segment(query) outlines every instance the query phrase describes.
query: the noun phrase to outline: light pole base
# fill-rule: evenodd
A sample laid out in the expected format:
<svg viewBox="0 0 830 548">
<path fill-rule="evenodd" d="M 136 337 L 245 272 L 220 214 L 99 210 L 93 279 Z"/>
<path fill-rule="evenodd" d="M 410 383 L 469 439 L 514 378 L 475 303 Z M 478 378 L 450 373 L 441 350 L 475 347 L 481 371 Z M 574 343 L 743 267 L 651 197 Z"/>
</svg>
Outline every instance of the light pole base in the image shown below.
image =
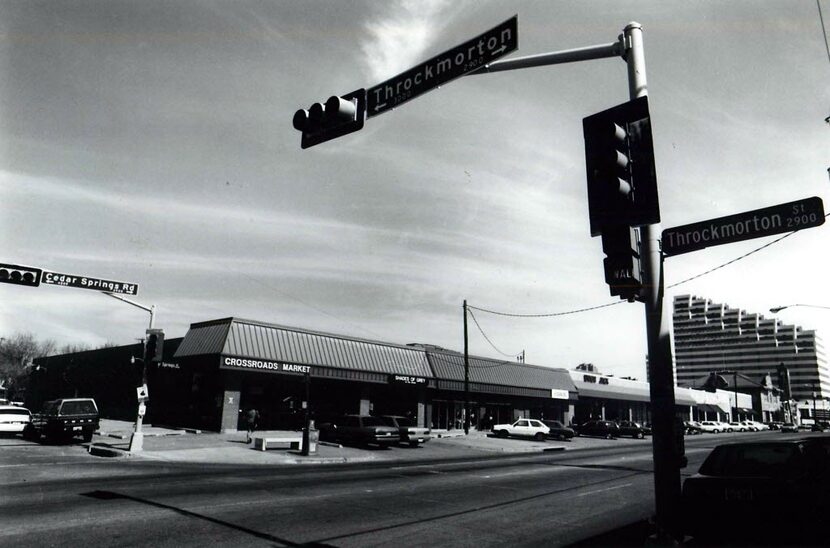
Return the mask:
<svg viewBox="0 0 830 548">
<path fill-rule="evenodd" d="M 134 432 L 131 437 L 129 449 L 130 452 L 139 452 L 143 451 L 143 432 Z"/>
</svg>

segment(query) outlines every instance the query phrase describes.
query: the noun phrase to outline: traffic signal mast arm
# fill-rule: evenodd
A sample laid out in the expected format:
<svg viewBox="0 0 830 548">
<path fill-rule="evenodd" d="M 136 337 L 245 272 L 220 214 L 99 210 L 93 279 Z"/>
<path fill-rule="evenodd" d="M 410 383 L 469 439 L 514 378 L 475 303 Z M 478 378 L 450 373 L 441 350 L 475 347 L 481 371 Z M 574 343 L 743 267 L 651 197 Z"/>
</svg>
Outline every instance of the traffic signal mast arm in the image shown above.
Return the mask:
<svg viewBox="0 0 830 548">
<path fill-rule="evenodd" d="M 609 44 L 590 46 L 582 48 L 537 54 L 529 56 L 494 61 L 467 75 L 472 75 L 489 73 L 557 64 L 623 56 L 625 51 L 622 35 L 620 41 Z"/>
</svg>

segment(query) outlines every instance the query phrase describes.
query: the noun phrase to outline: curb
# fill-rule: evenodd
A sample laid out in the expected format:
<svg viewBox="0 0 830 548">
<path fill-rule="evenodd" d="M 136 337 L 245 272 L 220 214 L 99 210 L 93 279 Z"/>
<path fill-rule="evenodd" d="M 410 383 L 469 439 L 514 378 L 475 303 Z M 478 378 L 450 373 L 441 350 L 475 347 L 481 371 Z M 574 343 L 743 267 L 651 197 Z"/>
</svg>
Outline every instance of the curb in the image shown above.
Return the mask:
<svg viewBox="0 0 830 548">
<path fill-rule="evenodd" d="M 131 455 L 128 451 L 123 451 L 125 450 L 94 444 L 90 444 L 88 448 L 88 453 L 95 456 L 106 457 L 127 457 Z"/>
</svg>

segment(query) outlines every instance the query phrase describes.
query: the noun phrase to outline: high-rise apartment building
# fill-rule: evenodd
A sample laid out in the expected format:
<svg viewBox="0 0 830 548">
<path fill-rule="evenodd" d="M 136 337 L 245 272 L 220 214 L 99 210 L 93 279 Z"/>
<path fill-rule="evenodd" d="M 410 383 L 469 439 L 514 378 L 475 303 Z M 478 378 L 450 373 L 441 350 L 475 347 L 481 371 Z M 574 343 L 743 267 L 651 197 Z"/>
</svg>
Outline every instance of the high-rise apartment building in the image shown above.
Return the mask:
<svg viewBox="0 0 830 548">
<path fill-rule="evenodd" d="M 677 384 L 681 386 L 692 386 L 696 380 L 713 371 L 736 371 L 751 378 L 760 379 L 766 374 L 770 374 L 775 384 L 779 384 L 778 368 L 783 364 L 789 373 L 793 399 L 812 399 L 814 391 L 819 399 L 830 396 L 830 372 L 825 352 L 820 340 L 814 331 L 786 324 L 775 318 L 768 319 L 757 313 L 751 313 L 691 295 L 680 295 L 673 299 L 673 342 Z"/>
</svg>

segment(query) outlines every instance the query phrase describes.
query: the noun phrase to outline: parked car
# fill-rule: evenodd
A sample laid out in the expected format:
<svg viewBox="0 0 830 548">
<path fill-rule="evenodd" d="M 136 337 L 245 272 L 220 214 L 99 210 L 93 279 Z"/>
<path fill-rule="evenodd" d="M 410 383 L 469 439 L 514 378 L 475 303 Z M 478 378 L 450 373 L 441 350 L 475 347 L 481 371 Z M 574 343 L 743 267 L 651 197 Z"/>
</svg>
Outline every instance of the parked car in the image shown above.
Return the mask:
<svg viewBox="0 0 830 548">
<path fill-rule="evenodd" d="M 827 491 L 830 484 L 830 456 L 827 438 L 737 443 L 717 446 L 707 457 L 696 474 L 686 479 L 682 486 L 683 513 L 687 533 L 705 545 L 708 538 L 720 543 L 738 539 L 742 542 L 756 540 L 770 541 L 770 536 L 778 532 L 784 534 L 788 545 L 800 545 L 797 535 L 807 530 L 822 528 L 828 505 Z M 763 523 L 788 525 L 785 527 L 770 527 L 758 526 Z"/>
<path fill-rule="evenodd" d="M 9 433 L 13 434 L 22 433 L 26 427 L 31 421 L 31 414 L 28 409 L 14 405 L 0 405 L 0 433 Z"/>
<path fill-rule="evenodd" d="M 758 421 L 748 420 L 746 422 L 752 425 L 756 428 L 756 431 L 766 431 L 770 430 L 770 426 L 766 424 Z"/>
<path fill-rule="evenodd" d="M 830 430 L 830 423 L 829 423 L 825 421 L 817 421 L 812 425 L 811 430 L 812 431 L 824 432 L 828 430 Z"/>
<path fill-rule="evenodd" d="M 795 433 L 799 432 L 799 428 L 797 424 L 790 422 L 782 423 L 779 429 L 782 433 Z"/>
<path fill-rule="evenodd" d="M 734 421 L 728 423 L 730 429 L 729 431 L 739 432 L 743 432 L 748 431 L 748 428 L 743 423 Z"/>
<path fill-rule="evenodd" d="M 357 445 L 377 445 L 381 447 L 387 447 L 398 444 L 400 440 L 399 429 L 386 425 L 380 417 L 364 415 L 345 415 L 330 422 L 321 423 L 319 427 L 321 439 L 325 440 Z"/>
<path fill-rule="evenodd" d="M 603 420 L 590 420 L 581 425 L 577 426 L 575 430 L 578 435 L 597 436 L 603 437 L 607 439 L 612 439 L 620 435 L 618 426 L 615 422 Z"/>
<path fill-rule="evenodd" d="M 767 427 L 771 430 L 779 430 L 783 422 L 777 421 L 771 421 L 766 423 Z"/>
<path fill-rule="evenodd" d="M 724 426 L 720 423 L 716 421 L 703 421 L 699 423 L 701 431 L 707 433 L 720 433 L 725 431 Z"/>
<path fill-rule="evenodd" d="M 696 421 L 684 421 L 685 435 L 698 435 L 704 433 L 700 423 Z"/>
<path fill-rule="evenodd" d="M 33 414 L 31 421 L 22 432 L 25 439 L 40 440 L 42 435 L 48 442 L 70 440 L 74 437 L 80 435 L 86 443 L 91 441 L 94 433 L 99 428 L 99 414 L 95 400 L 91 398 L 69 398 L 49 401 L 45 403 L 41 412 Z"/>
<path fill-rule="evenodd" d="M 418 427 L 414 419 L 402 416 L 388 415 L 382 415 L 380 418 L 386 425 L 398 429 L 401 443 L 407 443 L 412 447 L 416 447 L 420 444 L 425 443 L 431 439 L 431 430 L 424 427 Z"/>
<path fill-rule="evenodd" d="M 743 425 L 746 430 L 747 431 L 751 431 L 755 432 L 759 431 L 759 427 L 752 421 L 746 420 L 742 421 L 740 421 L 740 424 Z"/>
<path fill-rule="evenodd" d="M 566 426 L 559 421 L 551 420 L 543 420 L 542 422 L 550 429 L 547 437 L 560 440 L 571 440 L 575 435 L 574 429 Z"/>
<path fill-rule="evenodd" d="M 618 424 L 619 432 L 618 436 L 630 436 L 639 439 L 643 439 L 647 433 L 650 433 L 650 429 L 648 430 L 639 423 L 630 421 L 622 421 Z"/>
<path fill-rule="evenodd" d="M 538 441 L 542 441 L 549 435 L 550 431 L 549 427 L 545 425 L 542 421 L 533 419 L 519 419 L 511 424 L 497 424 L 492 427 L 492 432 L 500 437 L 507 437 L 511 436 L 524 437 L 531 437 Z"/>
</svg>

